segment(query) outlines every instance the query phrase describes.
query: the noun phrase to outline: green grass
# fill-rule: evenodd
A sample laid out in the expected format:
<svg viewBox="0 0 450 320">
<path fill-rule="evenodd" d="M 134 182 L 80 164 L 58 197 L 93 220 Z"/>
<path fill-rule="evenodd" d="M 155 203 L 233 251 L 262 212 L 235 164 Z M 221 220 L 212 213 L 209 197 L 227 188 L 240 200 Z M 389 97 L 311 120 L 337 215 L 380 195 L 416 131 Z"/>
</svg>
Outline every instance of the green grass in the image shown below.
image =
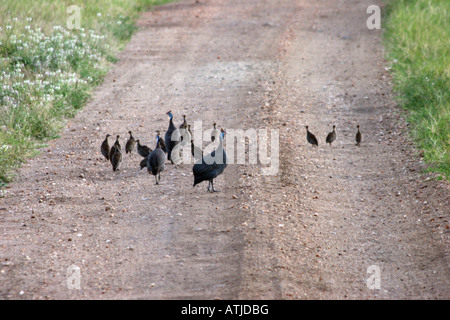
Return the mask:
<svg viewBox="0 0 450 320">
<path fill-rule="evenodd" d="M 136 29 L 135 22 L 140 12 L 150 6 L 169 2 L 169 0 L 99 0 L 95 1 L 67 0 L 1 0 L 0 5 L 0 188 L 14 178 L 15 171 L 28 158 L 37 154 L 38 148 L 45 144 L 49 139 L 56 138 L 64 125 L 66 119 L 74 116 L 84 105 L 90 96 L 93 88 L 101 82 L 118 52 L 122 49 Z M 74 14 L 66 12 L 70 5 L 77 5 L 80 9 L 80 28 L 68 29 L 67 20 Z"/>
<path fill-rule="evenodd" d="M 438 172 L 444 175 L 447 180 L 450 176 L 450 0 L 388 0 L 386 4 L 385 27 L 385 41 L 388 59 L 391 63 L 394 86 L 400 105 L 408 111 L 411 133 L 420 149 L 423 150 L 424 159 L 430 166 L 430 170 Z"/>
</svg>

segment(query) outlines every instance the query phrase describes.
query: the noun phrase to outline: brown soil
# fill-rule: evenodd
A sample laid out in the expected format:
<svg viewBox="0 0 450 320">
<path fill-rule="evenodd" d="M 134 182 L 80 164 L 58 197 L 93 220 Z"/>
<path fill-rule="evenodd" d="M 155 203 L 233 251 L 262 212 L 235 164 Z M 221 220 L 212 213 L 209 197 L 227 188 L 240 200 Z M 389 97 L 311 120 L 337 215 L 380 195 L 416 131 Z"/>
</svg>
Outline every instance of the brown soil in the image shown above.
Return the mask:
<svg viewBox="0 0 450 320">
<path fill-rule="evenodd" d="M 190 0 L 158 7 L 141 15 L 140 28 L 83 111 L 70 121 L 59 139 L 53 141 L 20 170 L 18 180 L 7 189 L 7 197 L 0 200 L 0 299 L 402 299 L 449 299 L 449 184 L 422 173 L 425 167 L 409 139 L 402 113 L 393 101 L 389 76 L 386 71 L 379 31 L 366 29 L 366 9 L 374 1 L 208 0 Z M 205 182 L 193 188 L 192 165 L 167 165 L 159 185 L 155 185 L 153 176 L 139 169 L 140 155 L 125 155 L 121 170 L 115 173 L 101 155 L 99 146 L 107 133 L 121 135 L 123 147 L 129 129 L 143 144 L 154 145 L 154 130 L 167 130 L 167 110 L 172 110 L 176 124 L 181 124 L 181 114 L 186 114 L 189 123 L 202 119 L 205 130 L 215 121 L 225 128 L 261 128 L 278 129 L 280 133 L 280 169 L 276 176 L 262 175 L 260 165 L 229 165 L 214 185 L 221 193 L 207 193 Z M 377 265 L 381 271 L 381 288 L 373 290 L 367 287 L 367 267 Z M 79 266 L 81 275 L 80 290 L 67 288 L 67 269 L 72 265 Z M 325 137 L 334 123 L 337 127 L 337 140 L 330 146 L 325 144 Z M 305 125 L 319 138 L 319 147 L 315 148 L 307 143 Z M 363 141 L 361 147 L 355 147 L 356 124 L 361 126 Z"/>
</svg>

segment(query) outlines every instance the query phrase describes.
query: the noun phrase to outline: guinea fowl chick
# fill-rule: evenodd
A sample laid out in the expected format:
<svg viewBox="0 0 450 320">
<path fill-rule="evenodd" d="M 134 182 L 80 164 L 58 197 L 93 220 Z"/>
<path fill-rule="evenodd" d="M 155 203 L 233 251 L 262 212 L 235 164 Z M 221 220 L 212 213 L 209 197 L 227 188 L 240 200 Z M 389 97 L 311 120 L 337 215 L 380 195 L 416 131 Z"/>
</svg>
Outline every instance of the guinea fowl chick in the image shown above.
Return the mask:
<svg viewBox="0 0 450 320">
<path fill-rule="evenodd" d="M 113 171 L 115 171 L 119 170 L 119 167 L 122 161 L 122 154 L 120 149 L 118 146 L 114 145 L 113 147 L 115 150 L 113 154 L 111 159 L 111 163 L 113 167 Z"/>
<path fill-rule="evenodd" d="M 107 159 L 105 160 L 109 160 L 109 156 L 110 150 L 108 139 L 111 135 L 109 134 L 107 134 L 105 140 L 102 142 L 101 147 L 101 151 L 102 155 Z"/>
<path fill-rule="evenodd" d="M 126 150 L 126 154 L 130 153 L 130 156 L 132 152 L 136 143 L 136 141 L 132 135 L 132 133 L 133 132 L 129 131 L 130 136 L 126 143 L 125 150 Z"/>
<path fill-rule="evenodd" d="M 314 134 L 313 134 L 309 131 L 308 126 L 305 126 L 307 131 L 307 141 L 314 146 L 318 146 L 318 142 L 317 139 Z"/>
<path fill-rule="evenodd" d="M 186 115 L 183 115 L 183 122 L 179 127 L 179 129 L 187 129 L 188 124 L 187 123 L 186 119 Z"/>
<path fill-rule="evenodd" d="M 358 130 L 356 134 L 356 146 L 360 146 L 360 144 L 362 140 L 362 135 L 360 131 L 360 127 L 358 124 L 357 127 Z"/>
<path fill-rule="evenodd" d="M 213 129 L 211 133 L 211 141 L 213 142 L 220 136 L 220 132 L 216 127 L 216 122 L 214 122 L 213 125 Z"/>
<path fill-rule="evenodd" d="M 194 159 L 194 162 L 196 162 L 202 158 L 203 157 L 203 153 L 202 149 L 194 145 L 194 142 L 192 133 L 190 129 L 190 125 L 188 125 L 187 129 L 190 135 L 191 139 L 190 141 L 191 145 L 191 153 Z"/>
<path fill-rule="evenodd" d="M 140 139 L 136 140 L 137 146 L 137 150 L 138 154 L 145 158 L 146 157 L 152 152 L 152 149 L 147 146 L 143 145 L 140 144 Z"/>
<path fill-rule="evenodd" d="M 112 160 L 112 158 L 117 148 L 118 149 L 121 151 L 121 146 L 119 141 L 120 135 L 117 135 L 116 138 L 116 140 L 113 146 L 114 147 L 111 147 L 109 154 L 109 158 L 111 162 Z"/>
<path fill-rule="evenodd" d="M 333 131 L 329 133 L 328 134 L 326 138 L 326 143 L 329 143 L 331 147 L 332 142 L 334 142 L 336 138 L 336 129 L 335 131 L 336 126 L 334 125 L 333 125 Z"/>
<path fill-rule="evenodd" d="M 142 161 L 141 159 L 140 166 L 141 170 L 145 167 L 147 167 L 148 157 L 149 156 L 145 157 Z"/>
</svg>

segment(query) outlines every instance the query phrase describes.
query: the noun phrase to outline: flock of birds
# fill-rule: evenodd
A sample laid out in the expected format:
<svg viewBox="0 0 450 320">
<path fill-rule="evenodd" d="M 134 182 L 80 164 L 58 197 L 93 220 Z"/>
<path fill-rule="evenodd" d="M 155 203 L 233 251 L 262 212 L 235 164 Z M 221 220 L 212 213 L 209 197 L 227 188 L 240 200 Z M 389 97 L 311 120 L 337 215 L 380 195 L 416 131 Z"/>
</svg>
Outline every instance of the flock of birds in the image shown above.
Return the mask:
<svg viewBox="0 0 450 320">
<path fill-rule="evenodd" d="M 183 117 L 183 123 L 177 128 L 173 122 L 173 115 L 170 110 L 167 114 L 169 117 L 169 125 L 164 137 L 160 136 L 161 132 L 157 129 L 156 134 L 156 145 L 153 150 L 148 146 L 140 144 L 140 140 L 134 138 L 131 131 L 129 131 L 129 137 L 125 145 L 125 152 L 131 155 L 136 146 L 137 153 L 144 158 L 140 162 L 141 171 L 146 166 L 149 173 L 155 176 L 156 184 L 159 184 L 161 177 L 161 172 L 165 170 L 166 159 L 173 163 L 180 154 L 181 148 L 176 148 L 178 144 L 182 143 L 182 146 L 186 146 L 190 140 L 191 153 L 195 161 L 193 168 L 194 180 L 194 186 L 204 181 L 209 181 L 207 190 L 210 192 L 218 192 L 214 187 L 213 179 L 224 171 L 227 165 L 227 159 L 225 151 L 223 147 L 223 139 L 226 132 L 224 129 L 217 129 L 215 122 L 213 125 L 213 129 L 211 133 L 211 141 L 214 142 L 218 137 L 220 140 L 219 145 L 214 151 L 204 157 L 202 149 L 194 145 L 192 132 L 184 114 Z M 102 155 L 110 162 L 114 171 L 120 170 L 119 168 L 123 160 L 122 149 L 119 139 L 120 135 L 116 135 L 116 140 L 111 148 L 108 139 L 111 135 L 107 134 L 100 147 Z M 219 161 L 215 161 L 216 152 L 219 156 L 222 152 L 223 158 Z M 177 151 L 174 155 L 173 151 Z"/>
<path fill-rule="evenodd" d="M 315 135 L 309 131 L 308 126 L 304 126 L 306 127 L 307 135 L 306 137 L 308 142 L 314 146 L 318 146 L 318 141 Z M 337 138 L 336 127 L 337 126 L 333 125 L 333 130 L 327 134 L 326 139 L 325 141 L 331 145 L 336 139 Z M 360 127 L 361 126 L 357 125 L 357 132 L 355 138 L 356 142 L 356 146 L 360 146 L 362 139 L 362 135 L 360 131 Z"/>
<path fill-rule="evenodd" d="M 150 147 L 140 144 L 140 140 L 134 138 L 131 131 L 129 131 L 129 137 L 125 146 L 125 152 L 131 154 L 135 147 L 139 155 L 143 157 L 140 163 L 141 170 L 146 166 L 149 173 L 155 176 L 156 184 L 159 184 L 161 177 L 161 172 L 165 170 L 166 159 L 170 161 L 174 165 L 174 158 L 180 155 L 180 148 L 175 149 L 180 142 L 185 147 L 190 140 L 191 153 L 195 161 L 193 168 L 194 180 L 194 186 L 204 181 L 209 181 L 207 190 L 210 192 L 217 192 L 214 187 L 214 179 L 224 171 L 227 165 L 227 160 L 225 151 L 223 147 L 223 139 L 226 132 L 224 129 L 218 130 L 214 122 L 210 140 L 213 142 L 219 137 L 220 141 L 218 147 L 208 155 L 204 156 L 202 149 L 194 145 L 192 132 L 184 114 L 183 117 L 183 123 L 177 128 L 173 122 L 173 115 L 170 110 L 167 114 L 169 117 L 169 125 L 163 140 L 158 129 L 156 132 L 156 145 L 153 151 Z M 116 140 L 112 147 L 109 146 L 108 138 L 112 135 L 108 134 L 101 145 L 101 152 L 106 159 L 110 161 L 114 172 L 118 170 L 123 158 L 121 145 L 119 141 L 120 135 L 116 135 Z M 336 126 L 333 124 L 333 130 L 329 132 L 326 138 L 326 143 L 332 144 L 337 139 Z M 318 146 L 318 141 L 315 135 L 309 131 L 308 126 L 306 126 L 307 136 L 307 141 L 314 146 Z M 356 145 L 360 146 L 362 138 L 359 125 L 357 125 L 356 141 Z M 216 154 L 224 156 L 220 161 L 215 161 Z M 175 154 L 172 152 L 176 150 Z"/>
</svg>

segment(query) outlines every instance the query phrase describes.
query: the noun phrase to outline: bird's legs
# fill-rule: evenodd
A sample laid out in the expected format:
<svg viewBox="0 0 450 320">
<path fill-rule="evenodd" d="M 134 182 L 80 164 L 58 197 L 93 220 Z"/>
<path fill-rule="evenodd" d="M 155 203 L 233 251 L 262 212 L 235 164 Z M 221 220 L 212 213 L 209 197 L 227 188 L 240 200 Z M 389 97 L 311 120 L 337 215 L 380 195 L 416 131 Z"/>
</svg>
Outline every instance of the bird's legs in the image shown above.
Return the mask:
<svg viewBox="0 0 450 320">
<path fill-rule="evenodd" d="M 211 181 L 212 188 L 212 192 L 221 192 L 219 190 L 215 190 L 214 188 L 213 181 L 211 178 L 210 182 Z"/>
<path fill-rule="evenodd" d="M 155 176 L 155 180 L 157 185 L 159 184 L 158 178 L 156 174 Z"/>
</svg>

